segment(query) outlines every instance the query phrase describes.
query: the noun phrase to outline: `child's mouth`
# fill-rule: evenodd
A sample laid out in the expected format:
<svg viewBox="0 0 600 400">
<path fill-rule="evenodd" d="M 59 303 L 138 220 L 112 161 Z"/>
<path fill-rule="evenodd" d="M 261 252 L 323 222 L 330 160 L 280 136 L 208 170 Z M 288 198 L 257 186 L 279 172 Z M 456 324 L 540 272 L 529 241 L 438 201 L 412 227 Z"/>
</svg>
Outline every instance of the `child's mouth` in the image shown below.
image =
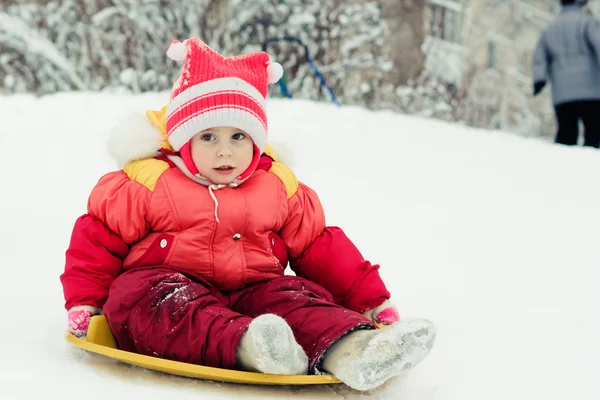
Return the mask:
<svg viewBox="0 0 600 400">
<path fill-rule="evenodd" d="M 224 165 L 217 168 L 214 168 L 214 169 L 217 173 L 224 174 L 228 174 L 232 172 L 235 168 L 233 166 L 229 165 Z"/>
</svg>

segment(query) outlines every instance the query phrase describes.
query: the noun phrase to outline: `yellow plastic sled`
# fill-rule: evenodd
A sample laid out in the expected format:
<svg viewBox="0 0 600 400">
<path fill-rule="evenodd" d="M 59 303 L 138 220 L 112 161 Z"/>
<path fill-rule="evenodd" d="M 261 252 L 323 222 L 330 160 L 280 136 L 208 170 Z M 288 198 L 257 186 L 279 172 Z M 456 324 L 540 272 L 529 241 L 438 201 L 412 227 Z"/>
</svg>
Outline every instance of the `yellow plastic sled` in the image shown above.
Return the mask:
<svg viewBox="0 0 600 400">
<path fill-rule="evenodd" d="M 225 382 L 266 385 L 313 385 L 342 383 L 332 375 L 274 375 L 216 368 L 197 365 L 180 362 L 128 352 L 117 349 L 116 342 L 105 316 L 95 316 L 91 319 L 86 339 L 80 339 L 68 333 L 66 335 L 67 341 L 76 346 L 85 350 L 116 359 L 122 362 L 152 370 L 175 375 Z"/>
</svg>

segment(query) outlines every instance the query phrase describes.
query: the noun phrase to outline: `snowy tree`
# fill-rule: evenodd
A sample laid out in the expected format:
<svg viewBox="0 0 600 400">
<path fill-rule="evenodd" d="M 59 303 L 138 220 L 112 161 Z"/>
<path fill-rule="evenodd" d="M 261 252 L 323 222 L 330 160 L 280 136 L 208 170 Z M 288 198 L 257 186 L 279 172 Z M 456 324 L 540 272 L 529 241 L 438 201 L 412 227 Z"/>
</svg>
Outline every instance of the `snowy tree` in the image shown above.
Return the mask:
<svg viewBox="0 0 600 400">
<path fill-rule="evenodd" d="M 4 83 L 3 88 L 7 92 L 29 91 L 47 93 L 59 90 L 78 89 L 98 90 L 118 86 L 126 86 L 135 91 L 168 89 L 178 72 L 176 65 L 163 54 L 173 38 L 199 34 L 198 30 L 203 16 L 206 2 L 186 2 L 176 5 L 164 0 L 145 1 L 131 0 L 98 0 L 83 2 L 75 1 L 49 2 L 42 4 L 11 4 L 1 16 L 13 22 L 9 25 L 2 23 L 0 45 L 3 49 L 3 59 L 0 65 L 2 75 L 7 77 L 10 85 Z M 62 69 L 70 72 L 71 81 L 66 84 L 58 85 L 65 80 L 56 74 L 50 74 L 43 82 L 55 82 L 43 85 L 37 76 L 48 62 L 57 58 L 51 55 L 60 55 L 66 62 Z M 23 31 L 34 32 L 29 36 L 44 38 L 44 51 L 35 58 L 25 53 L 26 48 L 18 43 L 31 43 L 33 39 L 24 40 Z M 25 81 L 17 86 L 15 81 Z"/>
<path fill-rule="evenodd" d="M 76 72 L 72 64 L 64 55 L 57 51 L 56 47 L 47 39 L 33 31 L 20 19 L 0 12 L 0 68 L 3 72 L 0 76 L 0 84 L 12 91 L 31 91 L 37 89 L 41 91 L 48 92 L 63 90 L 73 87 L 83 89 L 85 85 Z"/>
<path fill-rule="evenodd" d="M 258 0 L 250 2 L 238 0 L 203 0 L 191 2 L 177 2 L 165 0 L 100 0 L 81 2 L 72 0 L 21 4 L 11 1 L 2 17 L 11 23 L 2 23 L 0 43 L 4 51 L 0 63 L 4 92 L 32 91 L 39 93 L 48 93 L 59 90 L 82 89 L 99 90 L 123 85 L 134 91 L 164 90 L 169 88 L 179 71 L 177 64 L 165 57 L 164 53 L 171 40 L 197 36 L 224 54 L 229 55 L 260 50 L 268 38 L 288 36 L 297 38 L 306 44 L 310 54 L 336 94 L 343 102 L 377 107 L 377 93 L 386 74 L 392 66 L 382 50 L 387 32 L 377 2 L 342 2 L 338 0 Z M 287 42 L 278 42 L 268 46 L 267 51 L 285 67 L 287 86 L 296 98 L 323 99 L 327 98 L 305 57 L 303 47 Z M 44 39 L 44 52 L 31 53 L 24 43 L 32 43 Z M 271 94 L 280 95 L 275 85 Z"/>
</svg>

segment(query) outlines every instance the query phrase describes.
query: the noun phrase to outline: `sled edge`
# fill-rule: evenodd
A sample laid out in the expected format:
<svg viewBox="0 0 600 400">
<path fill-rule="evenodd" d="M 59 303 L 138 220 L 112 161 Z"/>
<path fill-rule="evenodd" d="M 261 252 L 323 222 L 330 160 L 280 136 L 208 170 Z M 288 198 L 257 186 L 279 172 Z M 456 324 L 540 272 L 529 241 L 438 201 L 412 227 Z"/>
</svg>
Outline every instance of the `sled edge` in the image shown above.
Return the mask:
<svg viewBox="0 0 600 400">
<path fill-rule="evenodd" d="M 266 385 L 305 385 L 336 384 L 341 382 L 332 375 L 275 375 L 224 369 L 203 366 L 158 358 L 120 350 L 116 348 L 116 343 L 105 317 L 97 316 L 92 319 L 88 336 L 85 340 L 78 338 L 67 332 L 65 336 L 67 341 L 76 347 L 126 363 L 147 369 L 173 375 L 224 382 Z"/>
</svg>

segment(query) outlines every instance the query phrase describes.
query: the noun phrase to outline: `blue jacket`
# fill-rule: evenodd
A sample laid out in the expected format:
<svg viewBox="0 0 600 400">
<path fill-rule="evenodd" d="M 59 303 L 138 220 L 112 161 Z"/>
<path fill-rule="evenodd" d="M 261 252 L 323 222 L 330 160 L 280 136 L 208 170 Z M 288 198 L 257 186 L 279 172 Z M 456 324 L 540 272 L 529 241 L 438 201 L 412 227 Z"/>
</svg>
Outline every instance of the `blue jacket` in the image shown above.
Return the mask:
<svg viewBox="0 0 600 400">
<path fill-rule="evenodd" d="M 568 5 L 563 7 L 559 15 L 541 35 L 536 48 L 533 59 L 532 73 L 534 82 L 545 81 L 550 81 L 552 88 L 552 96 L 554 105 L 581 100 L 600 100 L 600 22 L 584 11 L 577 5 Z"/>
</svg>

